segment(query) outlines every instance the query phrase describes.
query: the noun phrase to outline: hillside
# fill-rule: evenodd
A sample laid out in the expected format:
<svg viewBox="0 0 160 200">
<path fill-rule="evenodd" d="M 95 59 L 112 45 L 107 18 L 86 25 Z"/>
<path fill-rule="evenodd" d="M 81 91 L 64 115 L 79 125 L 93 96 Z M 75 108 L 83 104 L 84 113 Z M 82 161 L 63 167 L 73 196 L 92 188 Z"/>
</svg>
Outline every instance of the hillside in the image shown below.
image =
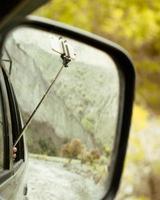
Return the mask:
<svg viewBox="0 0 160 200">
<path fill-rule="evenodd" d="M 50 155 L 58 155 L 62 145 L 74 138 L 79 138 L 87 149 L 98 148 L 102 151 L 105 149 L 111 151 L 112 145 L 117 123 L 118 101 L 120 91 L 118 72 L 114 63 L 110 57 L 104 53 L 88 46 L 71 40 L 68 41 L 76 48 L 77 56 L 76 60 L 71 62 L 68 68 L 64 68 L 47 97 L 39 108 L 26 133 L 28 140 L 29 150 L 34 153 L 42 153 Z M 6 47 L 12 59 L 12 70 L 10 78 L 17 97 L 18 102 L 21 109 L 22 115 L 25 123 L 44 94 L 49 85 L 56 75 L 62 64 L 59 54 L 53 52 L 50 46 L 51 39 L 58 36 L 43 32 L 27 28 L 23 28 L 14 32 L 10 37 L 6 43 Z M 25 38 L 28 38 L 27 42 Z"/>
</svg>

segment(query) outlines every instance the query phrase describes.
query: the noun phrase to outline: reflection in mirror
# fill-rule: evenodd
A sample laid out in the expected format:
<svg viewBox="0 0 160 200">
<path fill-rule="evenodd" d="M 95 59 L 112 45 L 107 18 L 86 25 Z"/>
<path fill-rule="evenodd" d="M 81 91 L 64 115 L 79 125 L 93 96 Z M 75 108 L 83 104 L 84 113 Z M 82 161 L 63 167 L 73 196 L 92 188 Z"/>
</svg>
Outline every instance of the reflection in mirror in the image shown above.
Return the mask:
<svg viewBox="0 0 160 200">
<path fill-rule="evenodd" d="M 116 132 L 118 113 L 120 88 L 118 71 L 114 62 L 106 53 L 97 49 L 69 38 L 51 33 L 49 33 L 31 28 L 22 27 L 13 31 L 6 40 L 2 59 L 2 63 L 4 67 L 9 74 L 17 99 L 25 126 L 25 124 L 59 71 L 65 61 L 62 55 L 65 51 L 71 58 L 68 62 L 67 67 L 63 67 L 46 97 L 38 109 L 26 131 L 28 142 L 29 152 L 36 154 L 41 154 L 46 155 L 45 158 L 51 161 L 61 175 L 54 174 L 54 178 L 55 184 L 61 184 L 63 180 L 62 175 L 68 182 L 68 187 L 66 193 L 67 195 L 70 188 L 71 195 L 74 190 L 77 196 L 73 199 L 100 199 L 105 195 L 107 178 L 110 168 L 111 153 L 113 148 L 114 138 Z M 59 193 L 63 193 L 59 187 Z"/>
</svg>

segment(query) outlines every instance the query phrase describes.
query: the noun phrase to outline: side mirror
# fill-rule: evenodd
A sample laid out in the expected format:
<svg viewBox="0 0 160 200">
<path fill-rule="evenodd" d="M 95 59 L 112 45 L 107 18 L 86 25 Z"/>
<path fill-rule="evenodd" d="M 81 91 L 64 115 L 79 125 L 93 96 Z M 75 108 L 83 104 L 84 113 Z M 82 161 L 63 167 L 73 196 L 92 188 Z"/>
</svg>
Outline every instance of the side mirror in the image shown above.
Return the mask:
<svg viewBox="0 0 160 200">
<path fill-rule="evenodd" d="M 40 18 L 30 17 L 7 33 L 1 51 L 1 64 L 9 76 L 13 86 L 23 118 L 26 134 L 29 134 L 30 146 L 31 151 L 49 155 L 53 163 L 59 170 L 62 174 L 69 173 L 71 180 L 68 176 L 68 184 L 74 180 L 73 191 L 66 190 L 66 196 L 75 191 L 79 199 L 113 199 L 118 188 L 123 167 L 126 151 L 130 125 L 134 94 L 135 74 L 133 66 L 131 61 L 124 50 L 117 45 L 100 37 L 63 24 Z M 87 198 L 79 192 L 84 188 L 87 192 L 85 194 Z M 59 182 L 64 180 L 59 178 Z"/>
</svg>

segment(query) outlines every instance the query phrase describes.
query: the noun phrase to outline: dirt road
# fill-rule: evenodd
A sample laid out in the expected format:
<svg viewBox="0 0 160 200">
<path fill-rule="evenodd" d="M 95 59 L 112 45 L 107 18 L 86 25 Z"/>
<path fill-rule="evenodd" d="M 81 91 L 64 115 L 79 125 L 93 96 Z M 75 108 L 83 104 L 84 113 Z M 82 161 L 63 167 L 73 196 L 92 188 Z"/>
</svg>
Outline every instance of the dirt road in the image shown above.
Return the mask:
<svg viewBox="0 0 160 200">
<path fill-rule="evenodd" d="M 101 199 L 104 193 L 104 189 L 103 185 L 99 183 L 97 185 L 93 179 L 86 177 L 71 171 L 69 171 L 65 168 L 64 167 L 62 163 L 45 160 L 41 160 L 34 158 L 30 158 L 29 160 L 28 187 L 28 199 L 31 200 L 90 200 L 94 200 Z"/>
</svg>

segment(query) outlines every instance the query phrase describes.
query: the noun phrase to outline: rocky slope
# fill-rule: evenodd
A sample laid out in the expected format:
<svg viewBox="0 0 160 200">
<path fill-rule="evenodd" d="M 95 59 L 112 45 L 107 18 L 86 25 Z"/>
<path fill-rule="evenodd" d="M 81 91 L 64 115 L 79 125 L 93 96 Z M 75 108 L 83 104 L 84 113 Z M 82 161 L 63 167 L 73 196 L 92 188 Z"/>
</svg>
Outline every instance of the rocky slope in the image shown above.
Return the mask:
<svg viewBox="0 0 160 200">
<path fill-rule="evenodd" d="M 92 179 L 91 179 L 86 175 L 82 175 L 82 168 L 79 168 L 79 174 L 77 173 L 78 172 L 78 168 L 77 168 L 77 172 L 74 171 L 74 172 L 64 167 L 62 162 L 50 161 L 38 159 L 37 159 L 33 157 L 29 159 L 28 180 L 28 200 L 45 200 L 43 199 L 52 200 L 85 200 L 97 200 L 102 198 L 105 193 L 105 188 L 103 184 L 101 183 L 97 183 Z M 85 170 L 83 168 L 83 174 Z"/>
<path fill-rule="evenodd" d="M 51 148 L 50 152 L 53 154 L 57 152 L 60 145 L 61 145 L 73 138 L 80 138 L 82 142 L 90 148 L 92 148 L 98 145 L 107 146 L 111 147 L 117 124 L 117 119 L 119 91 L 119 82 L 118 73 L 114 63 L 111 58 L 102 52 L 83 44 L 69 40 L 76 50 L 77 56 L 76 60 L 71 62 L 68 68 L 64 68 L 54 86 L 36 114 L 31 124 L 28 129 L 28 133 L 29 146 L 32 152 L 44 152 L 48 153 L 47 146 Z M 27 28 L 21 28 L 10 35 L 5 46 L 9 53 L 12 60 L 12 70 L 10 78 L 12 82 L 21 110 L 24 121 L 29 117 L 40 100 L 51 82 L 57 73 L 62 64 L 62 61 L 59 55 L 52 50 L 51 43 L 52 38 L 57 36 Z"/>
</svg>

